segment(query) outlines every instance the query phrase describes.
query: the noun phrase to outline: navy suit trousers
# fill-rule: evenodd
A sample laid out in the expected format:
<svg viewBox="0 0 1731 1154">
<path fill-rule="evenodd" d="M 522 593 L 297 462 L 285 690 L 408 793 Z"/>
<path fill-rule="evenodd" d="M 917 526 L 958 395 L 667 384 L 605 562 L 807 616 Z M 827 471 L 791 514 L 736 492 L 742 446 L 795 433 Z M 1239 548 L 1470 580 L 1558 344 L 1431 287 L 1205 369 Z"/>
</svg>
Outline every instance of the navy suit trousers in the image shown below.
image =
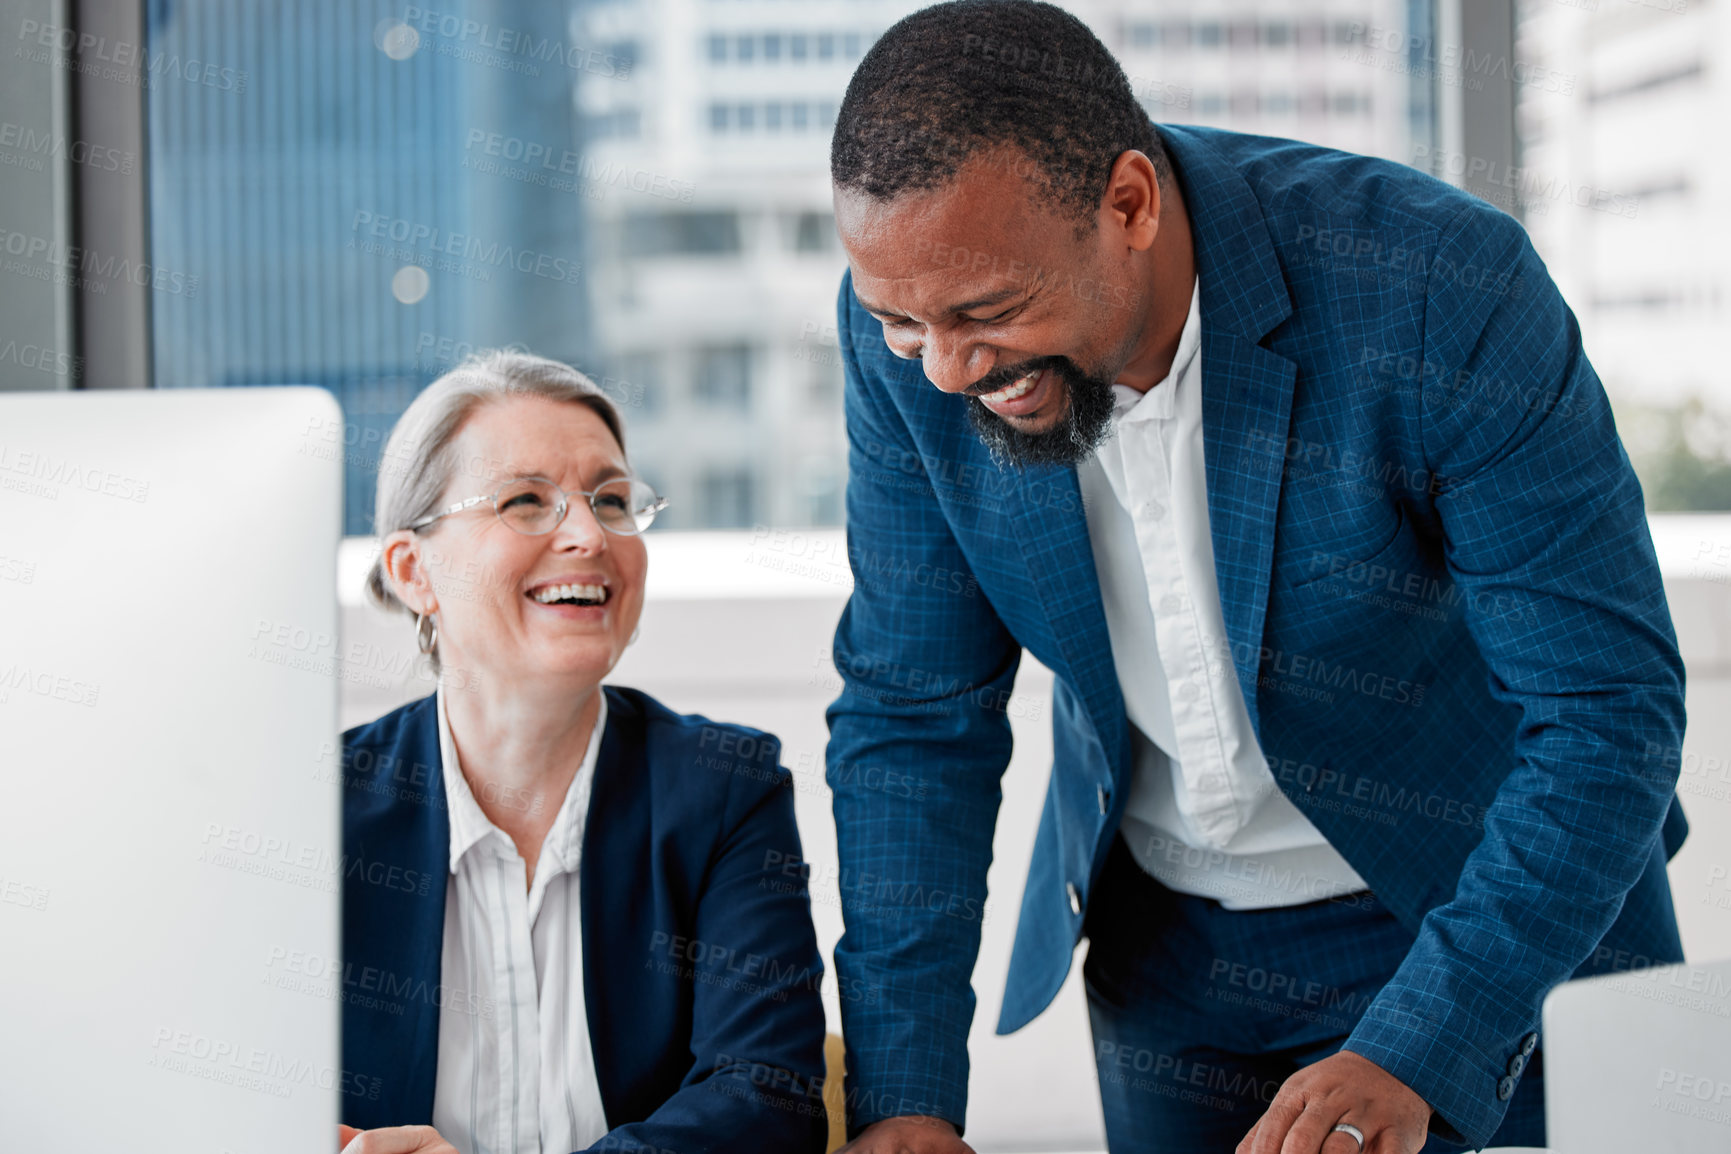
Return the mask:
<svg viewBox="0 0 1731 1154">
<path fill-rule="evenodd" d="M 1209 899 L 1174 892 L 1143 872 L 1120 837 L 1115 841 L 1089 907 L 1085 929 L 1090 941 L 1084 972 L 1110 1154 L 1231 1154 L 1292 1073 L 1339 1050 L 1371 1001 L 1403 960 L 1415 940 L 1369 891 L 1285 908 L 1232 911 Z M 1534 1053 L 1491 1146 L 1544 1146 L 1542 1049 Z M 1454 1154 L 1469 1148 L 1432 1134 L 1421 1154 Z"/>
</svg>

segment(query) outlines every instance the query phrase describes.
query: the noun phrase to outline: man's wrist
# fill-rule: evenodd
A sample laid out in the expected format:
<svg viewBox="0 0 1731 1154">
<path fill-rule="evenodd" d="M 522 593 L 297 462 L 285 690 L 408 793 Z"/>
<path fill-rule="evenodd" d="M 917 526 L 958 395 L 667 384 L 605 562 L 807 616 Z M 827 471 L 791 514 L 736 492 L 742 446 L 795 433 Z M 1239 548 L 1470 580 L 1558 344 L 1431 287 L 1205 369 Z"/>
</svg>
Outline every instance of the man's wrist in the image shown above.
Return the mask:
<svg viewBox="0 0 1731 1154">
<path fill-rule="evenodd" d="M 884 1138 L 906 1140 L 922 1133 L 945 1139 L 959 1139 L 959 1128 L 942 1117 L 927 1115 L 898 1115 L 876 1120 L 861 1128 L 856 1137 L 856 1141 Z"/>
</svg>

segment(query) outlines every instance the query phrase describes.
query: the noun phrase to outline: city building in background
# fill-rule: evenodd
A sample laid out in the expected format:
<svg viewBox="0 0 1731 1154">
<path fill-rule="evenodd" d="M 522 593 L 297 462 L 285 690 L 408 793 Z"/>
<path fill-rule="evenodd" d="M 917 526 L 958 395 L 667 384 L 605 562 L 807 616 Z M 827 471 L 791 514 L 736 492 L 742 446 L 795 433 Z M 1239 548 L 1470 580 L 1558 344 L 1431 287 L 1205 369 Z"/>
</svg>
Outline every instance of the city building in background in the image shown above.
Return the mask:
<svg viewBox="0 0 1731 1154">
<path fill-rule="evenodd" d="M 1723 351 L 1727 304 L 1724 271 L 1731 261 L 1731 226 L 1723 210 L 1731 191 L 1731 163 L 1723 149 L 1704 143 L 1701 132 L 1731 114 L 1731 82 L 1715 64 L 1731 50 L 1731 23 L 1723 5 L 1682 0 L 1587 0 L 1576 4 L 1531 1 L 1520 6 L 1520 55 L 1543 82 L 1518 85 L 1522 163 L 1497 179 L 1579 319 L 1586 350 L 1606 387 L 1653 509 L 1731 509 L 1731 391 Z"/>
<path fill-rule="evenodd" d="M 144 241 L 155 280 L 143 297 L 147 382 L 161 388 L 312 384 L 332 389 L 345 410 L 341 428 L 308 431 L 308 450 L 346 461 L 347 533 L 367 535 L 382 438 L 417 391 L 474 349 L 508 344 L 569 361 L 589 372 L 624 410 L 635 467 L 671 500 L 667 529 L 839 526 L 846 460 L 834 302 L 846 261 L 834 233 L 826 159 L 837 110 L 852 71 L 885 28 L 920 5 L 903 0 L 453 0 L 436 8 L 372 0 L 261 6 L 246 0 L 147 0 L 142 31 L 152 73 L 141 94 L 147 133 L 135 162 L 145 175 Z M 1437 85 L 1432 0 L 1273 0 L 1225 5 L 1192 0 L 1071 0 L 1120 61 L 1156 122 L 1204 124 L 1311 141 L 1410 163 L 1435 159 Z"/>
<path fill-rule="evenodd" d="M 676 501 L 666 522 L 679 528 L 838 525 L 846 460 L 834 302 L 846 260 L 835 238 L 826 163 L 836 111 L 854 67 L 884 29 L 921 4 L 841 0 L 596 0 L 581 9 L 586 40 L 637 44 L 641 54 L 630 74 L 589 83 L 579 94 L 590 139 L 589 163 L 610 191 L 591 205 L 592 306 L 597 350 L 614 375 L 651 400 L 633 419 L 634 456 L 653 462 Z M 1263 3 L 1231 6 L 1158 0 L 1084 0 L 1066 5 L 1091 25 L 1122 63 L 1154 120 L 1200 124 L 1287 136 L 1410 162 L 1416 141 L 1429 141 L 1431 77 L 1410 63 L 1409 21 L 1428 29 L 1430 5 L 1398 0 Z"/>
<path fill-rule="evenodd" d="M 573 93 L 585 78 L 630 65 L 594 45 L 574 43 L 566 6 L 523 0 L 468 3 L 458 15 L 384 3 L 323 0 L 262 8 L 248 0 L 156 0 L 148 6 L 148 50 L 162 58 L 220 63 L 194 80 L 157 81 L 148 87 L 150 243 L 154 265 L 173 279 L 152 301 L 153 382 L 158 388 L 311 384 L 331 389 L 344 407 L 343 427 L 308 431 L 308 450 L 345 458 L 346 533 L 371 534 L 373 485 L 384 435 L 419 390 L 472 349 L 509 343 L 582 364 L 590 348 L 584 240 L 589 189 L 576 175 L 582 144 Z"/>
</svg>

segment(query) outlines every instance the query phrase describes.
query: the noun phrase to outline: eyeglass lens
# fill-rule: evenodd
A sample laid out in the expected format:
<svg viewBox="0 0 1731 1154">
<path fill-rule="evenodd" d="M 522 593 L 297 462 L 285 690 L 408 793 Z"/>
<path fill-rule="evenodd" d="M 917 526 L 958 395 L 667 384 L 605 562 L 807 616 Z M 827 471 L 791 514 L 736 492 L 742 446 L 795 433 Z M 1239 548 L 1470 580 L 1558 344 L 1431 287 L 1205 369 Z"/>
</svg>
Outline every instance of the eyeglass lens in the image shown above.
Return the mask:
<svg viewBox="0 0 1731 1154">
<path fill-rule="evenodd" d="M 552 531 L 559 522 L 560 490 L 548 481 L 525 479 L 512 483 L 500 491 L 497 500 L 498 515 L 509 528 L 526 535 L 541 535 Z M 654 519 L 656 498 L 652 488 L 644 482 L 622 478 L 604 483 L 591 495 L 590 505 L 598 522 L 609 531 L 629 535 L 645 530 Z"/>
</svg>

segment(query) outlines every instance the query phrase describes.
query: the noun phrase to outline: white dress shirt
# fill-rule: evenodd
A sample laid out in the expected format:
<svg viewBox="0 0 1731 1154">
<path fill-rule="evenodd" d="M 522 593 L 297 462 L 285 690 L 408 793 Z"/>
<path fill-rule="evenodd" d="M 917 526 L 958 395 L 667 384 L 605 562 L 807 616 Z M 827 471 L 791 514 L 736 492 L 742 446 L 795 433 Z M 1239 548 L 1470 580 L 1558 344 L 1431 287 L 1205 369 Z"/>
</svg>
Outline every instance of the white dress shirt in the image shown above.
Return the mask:
<svg viewBox="0 0 1731 1154">
<path fill-rule="evenodd" d="M 1219 900 L 1229 910 L 1287 906 L 1363 890 L 1366 884 L 1278 788 L 1259 748 L 1230 655 L 1219 597 L 1208 512 L 1202 423 L 1199 291 L 1197 284 L 1169 376 L 1144 393 L 1114 384 L 1113 434 L 1077 468 L 1115 664 L 1131 726 L 1134 773 L 1121 829 L 1141 868 L 1172 890 Z"/>
<path fill-rule="evenodd" d="M 437 692 L 442 770 L 450 823 L 450 869 L 442 947 L 442 985 L 474 992 L 476 999 L 451 999 L 440 1012 L 433 1126 L 463 1154 L 569 1154 L 597 1142 L 607 1131 L 588 1030 L 583 983 L 579 858 L 594 772 L 607 715 L 604 693 L 585 755 L 542 846 L 531 885 L 525 884 L 525 863 L 511 839 L 484 815 L 461 771 L 446 712 L 445 691 Z"/>
</svg>

